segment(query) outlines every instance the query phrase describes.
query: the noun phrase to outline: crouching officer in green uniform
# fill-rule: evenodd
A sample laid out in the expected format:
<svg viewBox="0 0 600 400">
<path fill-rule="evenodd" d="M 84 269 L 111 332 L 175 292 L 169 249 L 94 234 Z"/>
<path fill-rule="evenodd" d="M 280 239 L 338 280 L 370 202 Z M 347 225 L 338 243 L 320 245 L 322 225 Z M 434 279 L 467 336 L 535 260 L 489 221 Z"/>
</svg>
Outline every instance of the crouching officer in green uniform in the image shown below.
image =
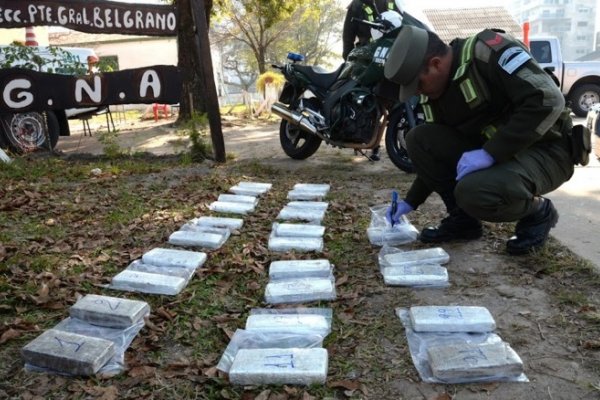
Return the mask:
<svg viewBox="0 0 600 400">
<path fill-rule="evenodd" d="M 383 69 L 387 78 L 401 85 L 400 100 L 405 100 L 415 94 L 420 94 L 427 122 L 411 130 L 407 136 L 407 148 L 417 174 L 403 201 L 399 201 L 395 210 L 388 209 L 388 219 L 398 221 L 401 216 L 415 209 L 425 201 L 432 192 L 438 193 L 446 206 L 448 214 L 437 227 L 425 228 L 420 235 L 420 241 L 428 243 L 476 239 L 482 236 L 481 220 L 493 222 L 517 221 L 515 235 L 506 243 L 509 254 L 525 254 L 544 245 L 550 230 L 558 222 L 558 214 L 551 201 L 541 196 L 554 190 L 571 177 L 574 171 L 570 140 L 572 122 L 562 94 L 552 79 L 536 62 L 521 42 L 500 31 L 486 30 L 468 39 L 455 39 L 448 46 L 434 33 L 406 25 L 397 37 Z"/>
</svg>

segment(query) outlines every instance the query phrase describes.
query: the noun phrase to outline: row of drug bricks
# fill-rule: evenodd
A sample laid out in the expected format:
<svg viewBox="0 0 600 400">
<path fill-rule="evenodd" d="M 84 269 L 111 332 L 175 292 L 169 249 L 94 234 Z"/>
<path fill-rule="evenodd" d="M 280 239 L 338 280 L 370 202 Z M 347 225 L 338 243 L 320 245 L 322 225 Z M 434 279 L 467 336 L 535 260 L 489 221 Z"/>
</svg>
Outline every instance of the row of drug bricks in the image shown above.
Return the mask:
<svg viewBox="0 0 600 400">
<path fill-rule="evenodd" d="M 424 381 L 453 383 L 497 380 L 526 381 L 521 360 L 511 347 L 494 333 L 495 323 L 489 311 L 482 307 L 448 306 L 426 306 L 395 310 L 405 327 L 410 351 L 416 368 Z M 232 384 L 305 384 L 325 383 L 329 358 L 322 341 L 331 331 L 332 309 L 296 307 L 292 308 L 259 308 L 251 310 L 244 329 L 237 329 L 216 367 L 227 373 Z M 150 310 L 146 302 L 104 296 L 86 295 L 71 308 L 69 317 L 25 346 L 22 352 L 28 370 L 88 375 L 98 372 L 117 373 L 124 369 L 124 353 L 141 328 Z M 448 285 L 448 272 L 442 264 L 449 262 L 449 255 L 441 248 L 405 251 L 397 246 L 416 240 L 416 229 L 406 220 L 392 227 L 385 223 L 380 208 L 374 214 L 367 234 L 373 245 L 383 245 L 378 260 L 385 284 L 418 287 L 444 287 Z M 317 253 L 322 251 L 325 227 L 321 225 L 328 203 L 321 201 L 329 192 L 329 184 L 297 184 L 288 194 L 289 203 L 280 211 L 277 220 L 305 222 L 273 222 L 268 248 L 274 253 L 292 251 Z M 116 290 L 168 295 L 177 295 L 207 259 L 206 253 L 168 248 L 154 248 L 113 278 L 109 287 Z M 269 304 L 289 304 L 333 300 L 336 296 L 332 265 L 325 259 L 271 261 L 264 301 Z M 232 230 L 243 227 L 243 219 L 207 216 L 191 220 L 168 238 L 171 245 L 217 249 L 226 242 Z M 240 182 L 208 207 L 215 212 L 244 215 L 255 210 L 259 197 L 271 190 L 271 183 Z"/>
<path fill-rule="evenodd" d="M 332 312 L 330 308 L 259 308 L 251 310 L 245 328 L 235 332 L 219 363 L 219 369 L 229 373 L 233 384 L 273 383 L 324 383 L 327 375 L 327 351 L 322 347 L 323 339 L 331 330 Z M 27 371 L 76 375 L 117 374 L 125 369 L 124 353 L 144 325 L 144 318 L 150 314 L 150 307 L 146 302 L 115 297 L 90 294 L 79 299 L 69 310 L 69 316 L 51 329 L 47 330 L 23 347 L 22 353 Z M 217 249 L 226 243 L 232 231 L 242 229 L 244 219 L 218 216 L 203 216 L 189 221 L 170 235 L 168 241 L 174 248 L 153 248 L 112 278 L 108 288 L 116 290 L 163 295 L 177 295 L 185 288 L 197 270 L 206 263 L 207 253 L 178 249 L 177 246 Z M 325 228 L 321 224 L 328 206 L 322 199 L 328 194 L 329 184 L 299 184 L 288 192 L 289 203 L 279 213 L 277 220 L 287 222 L 273 222 L 268 248 L 273 254 L 294 250 L 298 252 L 322 252 Z M 273 261 L 269 269 L 269 282 L 265 290 L 265 300 L 267 304 L 299 303 L 335 299 L 335 288 L 332 265 L 325 259 Z M 254 211 L 260 197 L 272 188 L 270 183 L 240 182 L 208 206 L 215 213 L 246 215 Z M 318 373 L 309 375 L 317 367 Z"/>
</svg>

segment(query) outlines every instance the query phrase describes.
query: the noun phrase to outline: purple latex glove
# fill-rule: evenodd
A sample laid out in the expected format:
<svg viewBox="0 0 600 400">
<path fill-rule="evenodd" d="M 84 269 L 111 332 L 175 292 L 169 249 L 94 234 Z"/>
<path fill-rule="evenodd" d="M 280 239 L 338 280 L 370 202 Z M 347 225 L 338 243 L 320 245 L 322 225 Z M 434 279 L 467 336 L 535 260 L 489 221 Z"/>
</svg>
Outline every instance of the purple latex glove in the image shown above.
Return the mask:
<svg viewBox="0 0 600 400">
<path fill-rule="evenodd" d="M 489 167 L 494 164 L 495 160 L 486 150 L 482 149 L 476 149 L 478 150 L 468 151 L 463 153 L 457 165 L 457 173 L 456 180 L 458 181 L 466 175 L 478 170 L 484 169 Z"/>
<path fill-rule="evenodd" d="M 386 211 L 386 219 L 389 223 L 393 225 L 399 223 L 402 216 L 414 210 L 412 206 L 411 206 L 403 200 L 397 202 L 397 204 L 395 213 L 392 214 L 392 206 L 389 206 Z M 393 220 L 393 224 L 392 223 Z"/>
</svg>

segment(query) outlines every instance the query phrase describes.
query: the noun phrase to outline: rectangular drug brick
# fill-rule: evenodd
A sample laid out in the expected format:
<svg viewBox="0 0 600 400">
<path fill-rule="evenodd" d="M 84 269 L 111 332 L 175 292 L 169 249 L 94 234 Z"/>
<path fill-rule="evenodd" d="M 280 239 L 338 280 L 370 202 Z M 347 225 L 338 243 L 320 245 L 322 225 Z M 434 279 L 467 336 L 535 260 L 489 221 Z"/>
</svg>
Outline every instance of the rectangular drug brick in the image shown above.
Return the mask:
<svg viewBox="0 0 600 400">
<path fill-rule="evenodd" d="M 238 230 L 242 228 L 244 221 L 240 218 L 214 217 L 203 216 L 203 217 L 196 218 L 189 221 L 189 224 L 193 224 L 199 226 L 221 227 L 226 228 L 230 230 Z"/>
<path fill-rule="evenodd" d="M 291 349 L 241 349 L 237 352 L 229 372 L 229 379 L 232 384 L 239 385 L 280 384 L 301 385 L 322 384 L 326 382 L 328 366 L 328 354 L 325 348 L 315 348 L 305 349 L 293 348 Z"/>
<path fill-rule="evenodd" d="M 168 267 L 187 267 L 196 269 L 202 266 L 205 262 L 207 258 L 207 253 L 184 250 L 160 248 L 155 248 L 143 254 L 142 261 L 146 264 Z"/>
<path fill-rule="evenodd" d="M 184 278 L 187 283 L 191 279 L 195 272 L 197 268 L 189 267 L 169 267 L 157 266 L 143 263 L 141 260 L 133 260 L 125 270 L 132 271 L 145 272 L 155 274 L 173 276 Z"/>
<path fill-rule="evenodd" d="M 282 237 L 303 237 L 322 238 L 325 232 L 325 227 L 321 225 L 310 224 L 302 223 L 274 223 L 272 229 L 275 236 Z"/>
<path fill-rule="evenodd" d="M 150 312 L 150 307 L 146 302 L 113 297 L 88 294 L 77 301 L 69 310 L 70 316 L 87 322 L 94 325 L 115 328 L 126 328 L 136 323 Z"/>
<path fill-rule="evenodd" d="M 447 269 L 439 265 L 428 264 L 426 265 L 412 265 L 396 267 L 391 267 L 383 268 L 382 273 L 386 285 L 413 286 L 423 286 L 446 285 L 449 279 Z"/>
<path fill-rule="evenodd" d="M 212 211 L 225 213 L 240 214 L 247 214 L 252 212 L 255 210 L 255 206 L 250 203 L 242 203 L 230 202 L 216 201 L 209 204 L 209 209 Z"/>
<path fill-rule="evenodd" d="M 289 279 L 269 282 L 266 286 L 265 293 L 265 301 L 270 304 L 291 303 L 298 303 L 319 300 L 334 300 L 336 296 L 334 282 L 328 278 L 304 278 L 300 279 Z"/>
<path fill-rule="evenodd" d="M 367 228 L 367 236 L 371 244 L 377 246 L 384 246 L 382 245 L 394 246 L 414 242 L 418 236 L 418 231 L 411 225 L 404 225 L 402 230 L 396 224 L 395 227 L 371 227 Z"/>
<path fill-rule="evenodd" d="M 74 375 L 93 375 L 115 355 L 115 344 L 111 341 L 67 332 L 49 329 L 22 348 L 21 353 L 25 361 L 32 365 Z"/>
<path fill-rule="evenodd" d="M 238 183 L 238 186 L 243 187 L 260 189 L 268 191 L 272 188 L 272 184 L 271 183 L 257 182 L 246 181 L 242 181 Z"/>
<path fill-rule="evenodd" d="M 328 184 L 324 184 L 304 183 L 298 183 L 294 185 L 293 189 L 299 190 L 314 191 L 318 191 L 322 192 L 326 194 L 330 189 L 330 185 Z"/>
<path fill-rule="evenodd" d="M 421 249 L 387 254 L 383 257 L 387 266 L 417 265 L 430 264 L 445 264 L 449 262 L 449 256 L 447 252 L 439 247 L 434 248 Z"/>
<path fill-rule="evenodd" d="M 331 330 L 331 322 L 325 316 L 317 314 L 261 314 L 249 315 L 246 321 L 245 329 L 249 331 L 258 331 L 266 333 L 278 333 L 301 334 L 312 332 L 318 333 L 326 336 Z"/>
<path fill-rule="evenodd" d="M 296 207 L 308 209 L 316 209 L 324 211 L 326 211 L 328 207 L 328 202 L 316 201 L 291 201 L 285 206 L 292 207 Z"/>
<path fill-rule="evenodd" d="M 409 314 L 413 328 L 416 332 L 492 332 L 496 327 L 495 320 L 489 311 L 484 307 L 468 306 L 416 306 L 410 308 Z"/>
<path fill-rule="evenodd" d="M 218 249 L 224 244 L 229 237 L 230 233 L 228 230 L 218 233 L 204 230 L 194 231 L 181 230 L 172 233 L 169 237 L 168 242 L 173 245 L 184 246 L 201 247 L 211 249 Z"/>
<path fill-rule="evenodd" d="M 295 250 L 301 252 L 317 251 L 319 252 L 323 250 L 323 238 L 286 237 L 280 237 L 270 234 L 268 245 L 269 250 L 277 252 L 283 252 Z"/>
<path fill-rule="evenodd" d="M 305 208 L 284 206 L 278 214 L 277 218 L 283 220 L 298 220 L 318 222 L 322 221 L 325 215 L 325 210 L 316 209 L 312 208 Z"/>
<path fill-rule="evenodd" d="M 329 261 L 325 259 L 318 259 L 316 260 L 296 260 L 274 261 L 270 263 L 269 272 L 269 277 L 271 281 L 284 279 L 317 277 L 326 278 L 331 277 L 332 273 L 332 267 Z"/>
<path fill-rule="evenodd" d="M 243 195 L 229 194 L 220 194 L 218 198 L 218 201 L 225 202 L 234 202 L 249 203 L 254 205 L 255 207 L 258 203 L 258 198 L 254 196 Z"/>
<path fill-rule="evenodd" d="M 287 199 L 292 200 L 304 201 L 319 200 L 323 199 L 327 193 L 322 191 L 295 190 L 290 190 L 287 195 Z"/>
<path fill-rule="evenodd" d="M 428 360 L 434 377 L 444 380 L 465 382 L 485 378 L 499 378 L 515 377 L 523 374 L 523 364 L 517 353 L 506 342 L 479 344 L 467 343 L 431 346 L 427 350 Z"/>
<path fill-rule="evenodd" d="M 236 185 L 231 187 L 229 190 L 229 192 L 240 195 L 258 196 L 267 192 L 272 188 L 272 184 L 268 183 L 248 182 L 241 182 Z"/>
<path fill-rule="evenodd" d="M 154 294 L 172 295 L 176 295 L 184 288 L 187 283 L 184 279 L 180 277 L 134 271 L 130 271 L 126 269 L 112 278 L 111 289 Z"/>
</svg>

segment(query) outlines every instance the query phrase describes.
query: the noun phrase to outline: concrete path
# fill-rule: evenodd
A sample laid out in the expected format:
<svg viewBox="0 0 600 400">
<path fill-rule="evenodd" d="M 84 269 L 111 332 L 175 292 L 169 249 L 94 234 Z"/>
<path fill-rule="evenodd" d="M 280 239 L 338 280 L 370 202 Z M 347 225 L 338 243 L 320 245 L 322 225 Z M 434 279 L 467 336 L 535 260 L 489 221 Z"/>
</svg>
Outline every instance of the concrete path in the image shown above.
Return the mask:
<svg viewBox="0 0 600 400">
<path fill-rule="evenodd" d="M 578 166 L 572 178 L 558 189 L 547 196 L 553 201 L 559 213 L 559 221 L 556 227 L 551 231 L 551 235 L 560 241 L 578 255 L 589 260 L 595 265 L 597 270 L 600 271 L 600 164 L 592 152 L 590 156 L 590 163 L 585 167 Z M 583 123 L 578 120 L 574 123 Z"/>
</svg>

